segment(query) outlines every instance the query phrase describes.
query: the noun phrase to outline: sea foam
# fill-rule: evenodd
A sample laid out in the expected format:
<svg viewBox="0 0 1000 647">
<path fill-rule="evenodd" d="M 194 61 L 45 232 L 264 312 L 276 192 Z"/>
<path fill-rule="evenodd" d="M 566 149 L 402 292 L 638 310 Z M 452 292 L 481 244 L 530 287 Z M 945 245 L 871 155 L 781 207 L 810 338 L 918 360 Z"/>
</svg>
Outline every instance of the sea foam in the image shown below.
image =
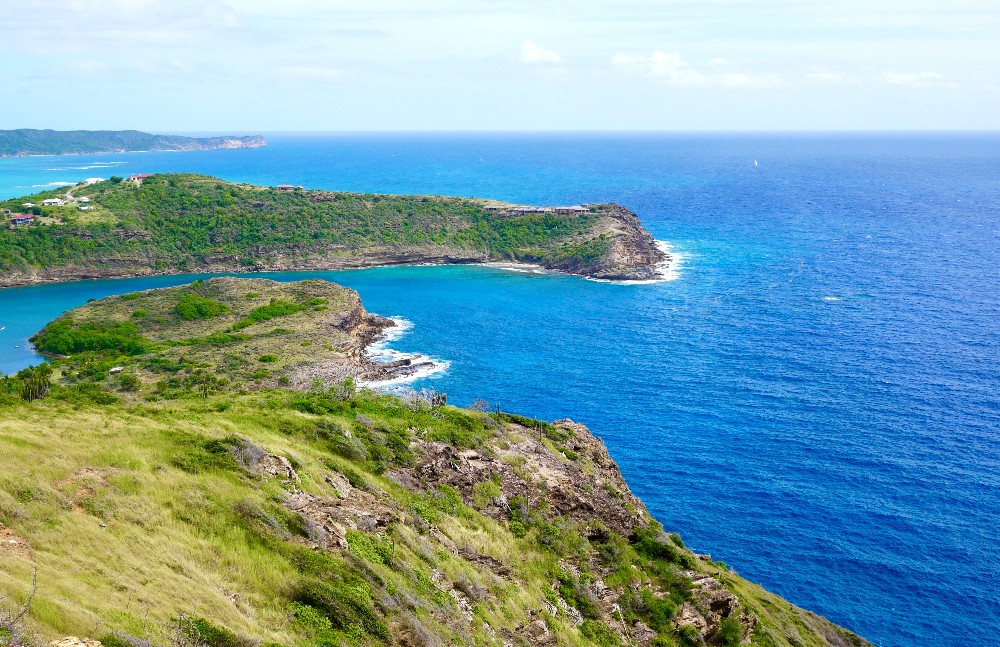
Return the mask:
<svg viewBox="0 0 1000 647">
<path fill-rule="evenodd" d="M 401 389 L 418 380 L 442 374 L 450 367 L 451 361 L 431 357 L 418 353 L 407 353 L 390 348 L 389 345 L 405 336 L 413 327 L 413 323 L 405 318 L 397 316 L 391 316 L 394 326 L 385 330 L 377 341 L 371 344 L 366 350 L 367 357 L 376 363 L 383 364 L 408 359 L 413 363 L 428 363 L 429 365 L 421 368 L 409 374 L 386 380 L 358 380 L 360 387 L 392 392 Z"/>
</svg>

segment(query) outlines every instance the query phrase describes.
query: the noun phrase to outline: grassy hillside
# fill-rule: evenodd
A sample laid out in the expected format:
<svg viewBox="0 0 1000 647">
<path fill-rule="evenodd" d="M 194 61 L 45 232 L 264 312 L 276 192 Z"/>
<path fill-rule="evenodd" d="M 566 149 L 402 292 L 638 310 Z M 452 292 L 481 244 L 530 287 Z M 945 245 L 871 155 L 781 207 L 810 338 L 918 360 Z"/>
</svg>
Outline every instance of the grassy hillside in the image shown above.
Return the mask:
<svg viewBox="0 0 1000 647">
<path fill-rule="evenodd" d="M 266 145 L 262 137 L 217 137 L 199 138 L 170 135 L 156 135 L 138 131 L 64 131 L 25 129 L 0 130 L 0 157 L 35 155 L 50 155 L 142 151 L 203 150 L 207 149 L 256 147 Z"/>
<path fill-rule="evenodd" d="M 358 379 L 376 379 L 386 373 L 366 359 L 361 350 L 392 321 L 366 313 L 356 292 L 319 279 L 286 284 L 264 279 L 215 278 L 183 286 L 120 295 L 87 304 L 53 321 L 31 339 L 38 350 L 62 359 L 56 362 L 60 378 L 70 384 L 107 379 L 128 390 L 152 389 L 161 394 L 197 385 L 208 390 L 284 385 L 310 386 L 315 379 L 332 386 L 349 376 Z"/>
<path fill-rule="evenodd" d="M 186 272 L 288 269 L 328 269 L 411 262 L 467 262 L 489 260 L 521 260 L 585 274 L 631 275 L 644 272 L 664 258 L 634 215 L 616 207 L 600 206 L 579 215 L 493 213 L 482 200 L 425 196 L 395 196 L 295 190 L 285 192 L 270 188 L 236 184 L 198 175 L 157 175 L 140 183 L 117 180 L 0 202 L 0 208 L 21 212 L 25 202 L 37 204 L 50 197 L 90 198 L 87 211 L 79 211 L 79 201 L 64 206 L 34 207 L 40 217 L 34 224 L 0 229 L 0 282 L 9 285 L 41 280 Z M 627 247 L 628 255 L 615 247 Z"/>
<path fill-rule="evenodd" d="M 3 615 L 24 601 L 36 571 L 38 584 L 26 627 L 48 639 L 68 634 L 102 640 L 107 645 L 178 644 L 163 629 L 184 615 L 188 636 L 209 647 L 369 645 L 661 645 L 864 646 L 863 640 L 754 586 L 720 564 L 690 552 L 676 535 L 666 534 L 631 493 L 601 442 L 573 421 L 541 422 L 479 406 L 468 411 L 445 405 L 437 393 L 398 397 L 353 389 L 350 383 L 304 390 L 239 388 L 230 382 L 217 392 L 179 383 L 164 391 L 145 381 L 131 388 L 101 370 L 87 376 L 68 370 L 80 356 L 88 361 L 156 356 L 163 339 L 177 339 L 219 316 L 243 316 L 198 301 L 207 317 L 186 319 L 181 300 L 203 288 L 146 292 L 147 303 L 173 303 L 177 317 L 123 332 L 97 313 L 123 314 L 122 305 L 139 300 L 116 297 L 66 315 L 83 337 L 63 334 L 59 343 L 86 340 L 70 359 L 55 360 L 55 372 L 33 368 L 0 382 L 0 597 L 0 643 L 5 642 Z M 232 280 L 205 288 L 219 295 L 252 292 L 260 282 Z M 292 330 L 328 316 L 314 307 L 288 316 Z M 320 290 L 306 283 L 289 290 Z"/>
</svg>

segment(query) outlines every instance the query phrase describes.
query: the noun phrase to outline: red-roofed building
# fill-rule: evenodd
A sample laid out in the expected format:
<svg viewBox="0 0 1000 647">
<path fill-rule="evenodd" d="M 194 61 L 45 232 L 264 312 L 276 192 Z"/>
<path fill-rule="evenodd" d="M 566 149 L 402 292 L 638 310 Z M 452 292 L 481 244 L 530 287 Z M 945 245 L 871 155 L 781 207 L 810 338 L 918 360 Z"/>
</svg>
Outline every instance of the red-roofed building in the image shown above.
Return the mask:
<svg viewBox="0 0 1000 647">
<path fill-rule="evenodd" d="M 129 176 L 128 180 L 135 182 L 136 186 L 141 185 L 142 181 L 148 178 L 153 177 L 153 174 L 134 174 Z"/>
</svg>

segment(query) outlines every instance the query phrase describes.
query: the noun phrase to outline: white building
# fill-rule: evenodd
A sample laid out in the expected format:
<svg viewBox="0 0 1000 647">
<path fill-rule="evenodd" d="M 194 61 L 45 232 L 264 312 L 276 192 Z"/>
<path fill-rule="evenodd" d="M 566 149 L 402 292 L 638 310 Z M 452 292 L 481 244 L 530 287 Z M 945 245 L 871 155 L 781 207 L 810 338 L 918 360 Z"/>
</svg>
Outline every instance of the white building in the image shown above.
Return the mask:
<svg viewBox="0 0 1000 647">
<path fill-rule="evenodd" d="M 89 178 L 84 181 L 84 184 L 89 185 L 91 185 L 99 183 L 105 181 L 105 179 L 103 178 Z"/>
<path fill-rule="evenodd" d="M 64 204 L 63 200 L 56 198 L 50 198 L 52 199 L 47 199 L 42 202 L 43 206 L 61 206 Z"/>
<path fill-rule="evenodd" d="M 92 200 L 88 197 L 84 196 L 79 198 L 79 202 L 84 203 L 90 203 L 91 201 Z"/>
<path fill-rule="evenodd" d="M 32 208 L 36 206 L 35 203 L 28 202 L 30 203 L 24 203 L 23 202 L 22 207 L 27 208 Z"/>
</svg>

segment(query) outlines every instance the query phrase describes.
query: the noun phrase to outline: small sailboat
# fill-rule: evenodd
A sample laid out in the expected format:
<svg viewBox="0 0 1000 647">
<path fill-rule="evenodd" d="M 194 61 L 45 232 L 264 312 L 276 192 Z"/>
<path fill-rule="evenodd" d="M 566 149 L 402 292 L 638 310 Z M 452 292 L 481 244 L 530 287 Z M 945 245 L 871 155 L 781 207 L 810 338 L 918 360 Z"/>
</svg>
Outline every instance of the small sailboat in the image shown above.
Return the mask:
<svg viewBox="0 0 1000 647">
<path fill-rule="evenodd" d="M 754 162 L 754 166 L 757 167 L 758 167 L 758 162 L 755 158 Z"/>
</svg>

